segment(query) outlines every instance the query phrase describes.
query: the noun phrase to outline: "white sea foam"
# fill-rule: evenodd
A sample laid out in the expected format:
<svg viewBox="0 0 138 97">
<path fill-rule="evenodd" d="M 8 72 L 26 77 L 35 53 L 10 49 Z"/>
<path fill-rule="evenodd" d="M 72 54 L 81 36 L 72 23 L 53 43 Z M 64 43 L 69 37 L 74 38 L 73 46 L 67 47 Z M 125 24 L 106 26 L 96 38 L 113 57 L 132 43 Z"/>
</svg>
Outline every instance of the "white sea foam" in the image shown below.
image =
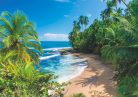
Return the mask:
<svg viewBox="0 0 138 97">
<path fill-rule="evenodd" d="M 63 49 L 69 49 L 73 47 L 60 47 L 58 48 L 51 48 L 43 49 L 45 52 L 45 50 L 48 51 L 52 51 L 50 50 L 55 51 Z"/>
<path fill-rule="evenodd" d="M 83 66 L 79 66 L 75 71 L 72 71 L 72 73 L 67 75 L 65 74 L 59 75 L 59 76 L 56 81 L 60 83 L 66 82 L 82 74 L 82 73 L 85 69 L 86 67 L 87 69 L 87 65 L 81 65 Z M 78 63 L 78 65 L 79 65 L 79 64 Z"/>
<path fill-rule="evenodd" d="M 81 74 L 85 69 L 87 66 L 87 61 L 86 59 L 82 59 L 74 56 L 70 54 L 68 55 L 63 55 L 59 61 L 59 63 L 60 65 L 61 63 L 60 68 L 54 69 L 54 71 L 52 65 L 50 69 L 50 67 L 46 67 L 43 69 L 48 70 L 50 70 L 56 73 L 54 74 L 57 74 L 58 78 L 55 80 L 60 83 L 69 81 L 70 80 L 80 75 L 81 75 Z M 39 60 L 44 60 L 56 57 L 61 56 L 60 54 L 56 52 L 57 54 L 52 55 L 39 58 L 41 59 Z M 65 48 L 58 48 L 44 49 L 47 50 L 54 50 L 52 51 L 57 50 L 63 49 L 70 48 L 72 47 L 67 47 Z"/>
<path fill-rule="evenodd" d="M 55 80 L 61 83 L 64 82 L 66 82 L 80 75 L 81 75 L 81 74 L 85 69 L 88 65 L 87 64 L 87 59 L 84 58 L 84 59 L 79 58 L 74 56 L 70 54 L 68 55 L 64 55 L 65 59 L 61 60 L 60 63 L 64 65 L 62 66 L 67 65 L 67 68 L 63 68 L 66 70 L 64 71 L 59 71 L 58 74 L 58 78 Z"/>
<path fill-rule="evenodd" d="M 44 60 L 56 57 L 60 56 L 60 54 L 56 54 L 48 56 L 40 57 L 40 60 Z"/>
</svg>

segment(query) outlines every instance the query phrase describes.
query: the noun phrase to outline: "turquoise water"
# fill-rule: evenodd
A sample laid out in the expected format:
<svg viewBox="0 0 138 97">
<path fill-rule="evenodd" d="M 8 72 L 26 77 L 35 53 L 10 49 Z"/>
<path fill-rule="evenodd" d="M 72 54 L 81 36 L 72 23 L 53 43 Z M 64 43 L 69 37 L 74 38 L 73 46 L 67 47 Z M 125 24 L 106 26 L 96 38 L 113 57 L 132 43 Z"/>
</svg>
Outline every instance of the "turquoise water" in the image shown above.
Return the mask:
<svg viewBox="0 0 138 97">
<path fill-rule="evenodd" d="M 42 67 L 42 71 L 48 72 L 48 71 L 52 72 L 57 76 L 59 77 L 56 80 L 59 82 L 65 82 L 81 74 L 87 66 L 86 67 L 86 63 L 82 63 L 72 64 L 73 63 L 77 60 L 77 61 L 81 59 L 79 58 L 74 56 L 70 54 L 71 55 L 60 55 L 60 53 L 56 50 L 63 48 L 69 48 L 71 47 L 69 42 L 42 42 L 42 46 L 44 49 L 44 55 L 41 57 L 40 58 L 41 62 L 40 60 L 40 66 Z"/>
<path fill-rule="evenodd" d="M 64 41 L 41 41 L 41 45 L 44 49 L 51 48 L 58 48 L 67 47 L 71 47 L 70 42 Z"/>
</svg>

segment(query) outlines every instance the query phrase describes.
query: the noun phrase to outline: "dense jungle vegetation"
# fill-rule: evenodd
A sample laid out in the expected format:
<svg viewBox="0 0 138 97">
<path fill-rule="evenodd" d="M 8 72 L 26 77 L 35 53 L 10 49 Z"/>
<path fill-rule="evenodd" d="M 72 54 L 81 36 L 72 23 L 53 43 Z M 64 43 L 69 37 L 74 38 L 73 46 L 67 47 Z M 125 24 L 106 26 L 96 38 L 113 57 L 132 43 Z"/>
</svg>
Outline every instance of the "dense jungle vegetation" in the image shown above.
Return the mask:
<svg viewBox="0 0 138 97">
<path fill-rule="evenodd" d="M 71 43 L 74 49 L 79 52 L 89 53 L 93 53 L 98 54 L 102 57 L 105 62 L 112 63 L 115 68 L 116 72 L 114 78 L 117 82 L 119 97 L 138 97 L 138 0 L 133 0 L 127 4 L 126 5 L 125 0 L 105 0 L 107 6 L 105 10 L 102 11 L 100 15 L 102 19 L 95 19 L 92 24 L 88 27 L 86 27 L 89 21 L 87 16 L 80 16 L 79 19 L 73 22 L 73 28 L 71 33 L 70 31 L 69 38 Z M 126 7 L 126 9 L 123 9 L 117 6 L 118 3 L 123 3 Z"/>
</svg>

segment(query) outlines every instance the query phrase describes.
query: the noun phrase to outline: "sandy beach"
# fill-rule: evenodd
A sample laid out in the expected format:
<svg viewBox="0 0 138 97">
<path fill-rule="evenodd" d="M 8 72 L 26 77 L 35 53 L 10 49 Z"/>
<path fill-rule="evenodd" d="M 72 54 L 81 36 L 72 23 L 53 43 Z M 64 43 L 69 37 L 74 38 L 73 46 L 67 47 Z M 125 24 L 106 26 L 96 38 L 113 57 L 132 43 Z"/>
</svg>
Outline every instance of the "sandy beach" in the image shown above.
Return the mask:
<svg viewBox="0 0 138 97">
<path fill-rule="evenodd" d="M 68 97 L 69 97 L 73 94 L 80 93 L 82 93 L 86 95 L 86 97 L 117 97 L 117 94 L 116 87 L 115 83 L 112 78 L 113 78 L 113 70 L 107 65 L 103 63 L 97 55 L 88 54 L 84 54 L 76 53 L 74 55 L 84 58 L 87 58 L 88 60 L 88 66 L 83 73 L 79 76 L 69 81 L 71 84 L 68 85 L 65 89 L 65 95 Z"/>
</svg>

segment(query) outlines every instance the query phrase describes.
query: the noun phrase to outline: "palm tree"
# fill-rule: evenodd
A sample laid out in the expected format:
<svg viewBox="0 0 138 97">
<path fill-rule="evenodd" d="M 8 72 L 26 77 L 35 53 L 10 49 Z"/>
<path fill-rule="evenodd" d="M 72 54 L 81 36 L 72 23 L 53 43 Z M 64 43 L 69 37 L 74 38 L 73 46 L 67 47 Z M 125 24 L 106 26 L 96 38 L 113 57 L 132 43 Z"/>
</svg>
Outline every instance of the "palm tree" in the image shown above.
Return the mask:
<svg viewBox="0 0 138 97">
<path fill-rule="evenodd" d="M 117 3 L 121 3 L 122 2 L 127 8 L 130 16 L 132 12 L 133 14 L 133 11 L 125 1 L 127 0 L 103 0 L 106 1 L 110 1 L 114 4 L 117 5 Z"/>
<path fill-rule="evenodd" d="M 101 15 L 102 20 L 105 20 L 107 18 L 106 15 L 106 10 L 105 10 L 101 12 L 100 17 Z"/>
<path fill-rule="evenodd" d="M 0 37 L 2 41 L 1 42 L 2 47 L 0 48 L 0 52 L 1 56 L 8 56 L 6 57 L 12 56 L 16 62 L 26 62 L 24 63 L 32 62 L 36 64 L 39 62 L 39 55 L 42 51 L 40 45 L 40 44 L 37 33 L 35 30 L 34 24 L 28 20 L 24 13 L 20 11 L 17 11 L 13 14 L 8 13 L 10 12 L 2 12 L 0 18 Z"/>
<path fill-rule="evenodd" d="M 109 1 L 106 3 L 107 7 L 105 10 L 107 18 L 108 16 L 109 18 L 112 12 L 113 14 L 113 11 L 114 3 L 110 1 Z"/>
<path fill-rule="evenodd" d="M 80 25 L 78 21 L 73 21 L 73 29 L 77 31 L 79 31 L 81 29 Z"/>
<path fill-rule="evenodd" d="M 103 0 L 106 1 L 110 1 L 117 5 L 117 3 L 121 3 L 122 1 L 126 6 L 127 7 L 128 6 L 125 1 L 126 0 Z"/>
<path fill-rule="evenodd" d="M 128 6 L 125 1 L 126 0 L 112 0 L 113 3 L 117 4 L 118 2 L 121 3 L 122 2 L 127 8 Z"/>
<path fill-rule="evenodd" d="M 87 26 L 89 21 L 87 16 L 84 16 L 84 22 L 85 28 L 86 30 L 86 26 Z"/>
<path fill-rule="evenodd" d="M 84 20 L 84 16 L 80 16 L 79 18 L 79 22 L 82 28 L 83 31 Z"/>
<path fill-rule="evenodd" d="M 123 9 L 121 8 L 117 8 L 117 10 L 116 11 L 119 16 L 122 16 L 122 13 Z"/>
<path fill-rule="evenodd" d="M 79 19 L 79 23 L 81 24 L 82 30 L 83 32 L 84 28 L 83 26 L 85 25 L 86 26 L 87 25 L 89 21 L 88 22 L 88 17 L 86 16 L 80 16 Z"/>
<path fill-rule="evenodd" d="M 112 15 L 114 8 L 113 10 L 114 5 L 115 4 L 110 1 L 109 0 L 106 4 L 107 8 L 106 9 L 102 11 L 100 15 L 101 15 L 102 20 L 104 20 L 111 16 L 111 13 Z"/>
</svg>

